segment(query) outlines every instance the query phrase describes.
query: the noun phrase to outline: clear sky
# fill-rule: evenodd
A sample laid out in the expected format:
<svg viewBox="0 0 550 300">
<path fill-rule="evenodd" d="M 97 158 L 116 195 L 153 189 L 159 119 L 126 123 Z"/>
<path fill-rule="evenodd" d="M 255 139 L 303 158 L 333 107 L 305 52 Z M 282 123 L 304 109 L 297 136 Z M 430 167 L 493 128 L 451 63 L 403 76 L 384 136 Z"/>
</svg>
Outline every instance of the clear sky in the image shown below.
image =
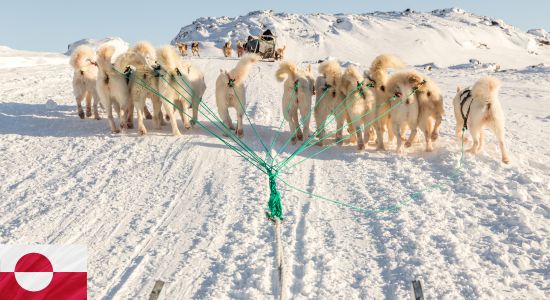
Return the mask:
<svg viewBox="0 0 550 300">
<path fill-rule="evenodd" d="M 83 38 L 93 38 L 98 39 L 108 36 L 118 36 L 131 43 L 141 40 L 148 40 L 157 45 L 168 43 L 179 31 L 181 27 L 189 24 L 198 17 L 206 16 L 235 16 L 242 15 L 254 10 L 272 9 L 278 12 L 309 13 L 319 12 L 332 13 L 362 13 L 376 11 L 401 11 L 408 8 L 419 11 L 429 11 L 440 8 L 459 7 L 474 13 L 494 17 L 525 30 L 533 28 L 543 28 L 550 32 L 550 0 L 467 0 L 457 1 L 435 0 L 388 0 L 370 1 L 348 0 L 303 0 L 247 1 L 227 0 L 223 1 L 213 0 L 176 1 L 166 0 L 155 1 L 101 0 L 90 1 L 42 0 L 12 0 L 1 3 L 0 18 L 0 44 L 16 49 L 64 52 L 68 44 Z"/>
</svg>

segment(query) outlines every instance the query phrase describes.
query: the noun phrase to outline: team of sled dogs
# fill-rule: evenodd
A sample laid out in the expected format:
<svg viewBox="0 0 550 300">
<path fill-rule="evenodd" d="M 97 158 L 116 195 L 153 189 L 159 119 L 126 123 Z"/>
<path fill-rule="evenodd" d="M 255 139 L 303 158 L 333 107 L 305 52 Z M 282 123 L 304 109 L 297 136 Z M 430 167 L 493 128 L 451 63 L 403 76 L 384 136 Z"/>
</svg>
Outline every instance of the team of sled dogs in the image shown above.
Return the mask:
<svg viewBox="0 0 550 300">
<path fill-rule="evenodd" d="M 336 142 L 341 145 L 344 139 L 342 131 L 346 124 L 352 141 L 357 143 L 358 150 L 363 150 L 371 139 L 375 140 L 377 149 L 386 149 L 386 144 L 396 139 L 398 153 L 402 153 L 416 141 L 418 129 L 423 133 L 426 151 L 433 151 L 433 142 L 437 140 L 444 111 L 443 98 L 437 84 L 425 75 L 415 70 L 406 69 L 405 64 L 396 57 L 383 54 L 374 59 L 369 70 L 360 72 L 353 64 L 344 69 L 335 61 L 329 60 L 319 64 L 319 75 L 316 79 L 310 66 L 302 69 L 287 61 L 283 61 L 276 72 L 277 80 L 285 82 L 282 103 L 283 116 L 289 125 L 293 144 L 311 135 L 310 125 L 311 109 L 317 126 L 318 144 L 322 146 L 326 142 L 325 135 L 327 118 L 334 118 L 336 122 Z M 102 46 L 95 52 L 87 46 L 79 46 L 72 55 L 71 64 L 74 69 L 73 85 L 79 116 L 84 119 L 82 100 L 86 99 L 86 116 L 92 116 L 91 102 L 93 97 L 93 116 L 99 120 L 98 99 L 106 111 L 109 125 L 113 134 L 133 127 L 133 111 L 136 110 L 138 132 L 142 135 L 147 133 L 143 118 L 153 118 L 153 128 L 158 130 L 168 119 L 174 136 L 181 135 L 176 122 L 176 112 L 180 115 L 184 125 L 188 130 L 197 121 L 200 102 L 206 89 L 203 73 L 188 61 L 183 60 L 174 47 L 166 46 L 156 49 L 147 42 L 139 42 L 125 53 L 113 59 L 115 49 L 111 46 Z M 458 89 L 453 101 L 457 137 L 461 143 L 463 128 L 468 129 L 473 139 L 473 144 L 469 151 L 478 154 L 483 148 L 483 128 L 487 127 L 496 134 L 504 164 L 510 161 L 504 139 L 504 117 L 498 98 L 499 82 L 490 76 L 477 81 L 471 88 Z M 244 83 L 252 67 L 260 58 L 254 54 L 244 54 L 232 70 L 221 70 L 216 82 L 215 90 L 216 102 L 220 119 L 239 136 L 243 137 L 243 117 L 246 106 L 246 92 Z M 230 117 L 229 108 L 236 109 L 237 120 L 236 127 Z M 146 99 L 152 100 L 153 114 L 147 112 Z M 113 115 L 113 107 L 119 117 L 120 129 L 116 124 Z M 396 70 L 390 74 L 389 69 Z"/>
</svg>

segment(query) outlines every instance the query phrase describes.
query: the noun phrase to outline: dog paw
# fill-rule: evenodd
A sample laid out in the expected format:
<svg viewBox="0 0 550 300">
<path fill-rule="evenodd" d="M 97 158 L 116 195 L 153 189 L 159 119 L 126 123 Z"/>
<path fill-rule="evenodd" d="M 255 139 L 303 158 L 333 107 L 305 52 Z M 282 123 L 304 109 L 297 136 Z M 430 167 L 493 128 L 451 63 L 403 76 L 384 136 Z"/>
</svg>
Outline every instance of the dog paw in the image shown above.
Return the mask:
<svg viewBox="0 0 550 300">
<path fill-rule="evenodd" d="M 297 139 L 298 138 L 295 137 L 291 138 L 291 142 L 293 146 L 294 145 L 297 143 Z"/>
<path fill-rule="evenodd" d="M 134 127 L 133 123 L 126 123 L 128 124 L 124 127 L 128 129 L 133 129 Z M 122 128 L 122 123 L 121 126 Z"/>
<path fill-rule="evenodd" d="M 510 158 L 506 156 L 507 157 L 502 157 L 502 162 L 505 164 L 509 164 L 510 162 Z"/>
<path fill-rule="evenodd" d="M 236 132 L 237 136 L 241 138 L 241 136 L 242 138 L 244 134 L 243 129 L 237 129 Z"/>
<path fill-rule="evenodd" d="M 152 119 L 152 115 L 150 113 L 146 113 L 145 116 L 145 117 L 147 120 L 151 120 Z"/>
<path fill-rule="evenodd" d="M 119 129 L 113 129 L 112 132 L 113 134 L 117 134 L 121 132 L 121 130 Z"/>
<path fill-rule="evenodd" d="M 94 118 L 96 120 L 101 120 L 101 117 L 99 115 L 95 115 Z"/>
<path fill-rule="evenodd" d="M 360 151 L 365 150 L 365 144 L 363 143 L 358 143 L 358 150 Z"/>
<path fill-rule="evenodd" d="M 433 132 L 431 136 L 432 141 L 436 141 L 437 140 L 439 135 L 438 132 Z"/>
<path fill-rule="evenodd" d="M 355 136 L 351 136 L 348 140 L 348 142 L 352 144 L 357 142 L 357 137 Z"/>
<path fill-rule="evenodd" d="M 405 147 L 407 148 L 411 147 L 412 143 L 410 141 L 406 141 L 405 143 Z"/>
<path fill-rule="evenodd" d="M 185 129 L 189 130 L 190 129 L 192 128 L 191 124 L 189 123 L 185 124 L 184 125 Z"/>
<path fill-rule="evenodd" d="M 84 119 L 85 117 L 84 112 L 83 111 L 79 111 L 78 114 L 78 116 L 81 118 L 79 119 Z"/>
<path fill-rule="evenodd" d="M 138 130 L 138 134 L 141 136 L 145 135 L 146 133 L 147 135 L 147 130 L 144 128 L 142 128 Z"/>
<path fill-rule="evenodd" d="M 86 117 L 91 117 L 92 115 L 92 114 L 91 110 L 86 110 Z"/>
<path fill-rule="evenodd" d="M 192 119 L 190 122 L 191 124 L 191 126 L 195 126 L 197 122 L 195 122 L 197 121 Z"/>
</svg>

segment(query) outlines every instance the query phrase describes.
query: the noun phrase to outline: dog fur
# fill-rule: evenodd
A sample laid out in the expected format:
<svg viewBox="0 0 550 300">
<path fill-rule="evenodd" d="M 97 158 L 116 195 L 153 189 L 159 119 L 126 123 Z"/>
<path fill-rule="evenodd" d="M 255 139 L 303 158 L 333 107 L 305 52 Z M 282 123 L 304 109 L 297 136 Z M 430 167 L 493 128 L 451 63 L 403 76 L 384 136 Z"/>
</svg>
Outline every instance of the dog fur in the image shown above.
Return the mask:
<svg viewBox="0 0 550 300">
<path fill-rule="evenodd" d="M 70 63 L 74 70 L 73 77 L 73 91 L 77 104 L 78 114 L 81 119 L 84 119 L 85 115 L 82 106 L 82 100 L 86 98 L 86 116 L 91 118 L 92 112 L 92 97 L 93 99 L 93 110 L 94 118 L 98 120 L 100 119 L 98 111 L 99 96 L 96 91 L 96 84 L 98 73 L 98 69 L 96 61 L 96 55 L 90 46 L 82 45 L 73 51 L 70 61 Z"/>
<path fill-rule="evenodd" d="M 192 52 L 192 56 L 193 56 L 197 55 L 196 56 L 200 57 L 199 48 L 199 42 L 195 41 L 194 43 L 193 41 L 191 45 L 192 49 L 191 47 Z"/>
<path fill-rule="evenodd" d="M 244 82 L 250 71 L 253 64 L 259 61 L 260 57 L 255 54 L 247 54 L 240 59 L 235 68 L 228 72 L 224 70 L 220 70 L 220 74 L 217 79 L 216 84 L 216 101 L 219 114 L 221 119 L 229 129 L 234 130 L 239 137 L 243 136 L 243 120 L 244 109 L 246 109 L 246 90 L 244 84 Z M 237 125 L 236 130 L 233 124 L 228 111 L 230 107 L 235 108 L 237 115 Z M 231 79 L 233 81 L 234 87 L 230 87 L 229 83 Z"/>
<path fill-rule="evenodd" d="M 309 127 L 311 112 L 311 101 L 314 89 L 313 82 L 313 78 L 310 67 L 305 70 L 300 70 L 295 64 L 284 61 L 276 72 L 276 77 L 279 82 L 284 81 L 284 89 L 282 101 L 282 108 L 284 117 L 289 123 L 291 134 L 294 134 L 291 139 L 292 144 L 296 144 L 296 140 L 302 141 L 309 136 L 310 131 Z M 298 110 L 300 113 L 303 130 L 300 127 L 300 120 L 298 117 Z M 294 92 L 296 83 L 299 88 Z"/>
<path fill-rule="evenodd" d="M 200 69 L 194 65 L 189 61 L 184 60 L 182 63 L 182 68 L 180 70 L 185 79 L 187 77 L 187 81 L 191 87 L 192 109 L 192 117 L 190 121 L 191 125 L 194 126 L 198 119 L 199 107 L 206 89 L 206 85 L 204 75 Z"/>
<path fill-rule="evenodd" d="M 285 55 L 286 45 L 285 46 L 281 48 L 277 48 L 275 52 L 275 60 L 283 60 Z"/>
<path fill-rule="evenodd" d="M 231 41 L 229 41 L 225 43 L 223 47 L 223 52 L 225 57 L 231 57 L 232 55 L 232 45 Z"/>
<path fill-rule="evenodd" d="M 347 112 L 351 120 L 350 121 L 355 129 L 352 133 L 356 134 L 358 150 L 365 150 L 365 145 L 370 140 L 371 126 L 375 119 L 375 113 L 373 110 L 375 102 L 374 94 L 369 87 L 367 89 L 363 76 L 354 66 L 350 65 L 346 70 L 341 78 L 340 83 L 338 87 L 344 98 L 347 97 L 343 105 L 344 109 L 347 105 Z M 362 83 L 361 87 L 358 86 Z"/>
<path fill-rule="evenodd" d="M 403 68 L 405 65 L 400 59 L 394 56 L 386 54 L 384 54 L 375 58 L 371 65 L 369 73 L 364 76 L 373 80 L 374 86 L 373 90 L 376 101 L 376 117 L 378 120 L 375 125 L 377 140 L 377 150 L 385 150 L 384 139 L 384 133 L 388 130 L 388 140 L 390 143 L 393 139 L 393 131 L 391 127 L 390 116 L 387 112 L 391 105 L 386 101 L 394 95 L 389 92 L 386 87 L 389 76 L 387 70 L 389 68 Z"/>
<path fill-rule="evenodd" d="M 245 51 L 245 49 L 243 44 L 239 39 L 237 42 L 237 52 L 238 58 L 242 57 L 244 55 Z"/>
<path fill-rule="evenodd" d="M 505 142 L 505 119 L 498 96 L 500 87 L 500 83 L 497 79 L 490 77 L 484 77 L 477 81 L 471 89 L 472 100 L 467 101 L 462 109 L 465 115 L 470 106 L 470 112 L 468 118 L 467 126 L 473 139 L 473 145 L 468 151 L 477 155 L 483 148 L 483 128 L 487 127 L 496 135 L 501 152 L 501 158 L 502 162 L 508 164 L 510 160 Z M 462 129 L 464 125 L 464 120 L 461 113 L 460 96 L 463 91 L 457 87 L 457 94 L 454 99 L 453 103 L 456 121 L 456 131 L 457 137 L 460 141 Z"/>
<path fill-rule="evenodd" d="M 425 139 L 426 152 L 430 152 L 433 151 L 433 142 L 436 141 L 439 135 L 439 128 L 441 124 L 444 112 L 443 98 L 439 88 L 434 82 L 424 75 L 422 75 L 425 83 L 418 88 L 416 95 L 419 105 L 418 127 L 423 132 Z"/>
<path fill-rule="evenodd" d="M 127 128 L 126 112 L 130 95 L 128 85 L 124 76 L 115 71 L 111 62 L 113 54 L 115 53 L 115 47 L 107 45 L 98 49 L 97 53 L 98 75 L 96 83 L 96 89 L 102 104 L 107 113 L 107 119 L 112 132 L 115 133 L 119 133 L 120 129 L 115 124 L 112 112 L 113 106 L 119 117 L 121 130 L 125 131 Z"/>
</svg>

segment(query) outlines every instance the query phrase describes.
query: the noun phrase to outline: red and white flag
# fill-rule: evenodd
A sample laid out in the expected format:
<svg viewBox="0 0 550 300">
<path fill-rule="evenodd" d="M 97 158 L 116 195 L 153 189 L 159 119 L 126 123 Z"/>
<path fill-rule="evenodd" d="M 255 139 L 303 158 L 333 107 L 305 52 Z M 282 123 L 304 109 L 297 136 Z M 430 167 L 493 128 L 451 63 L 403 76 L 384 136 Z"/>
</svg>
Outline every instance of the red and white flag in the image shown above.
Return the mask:
<svg viewBox="0 0 550 300">
<path fill-rule="evenodd" d="M 86 268 L 87 258 L 86 246 L 81 245 L 0 245 L 0 300 L 8 299 L 13 300 L 34 300 L 65 299 L 76 300 L 87 299 L 87 272 Z"/>
</svg>

